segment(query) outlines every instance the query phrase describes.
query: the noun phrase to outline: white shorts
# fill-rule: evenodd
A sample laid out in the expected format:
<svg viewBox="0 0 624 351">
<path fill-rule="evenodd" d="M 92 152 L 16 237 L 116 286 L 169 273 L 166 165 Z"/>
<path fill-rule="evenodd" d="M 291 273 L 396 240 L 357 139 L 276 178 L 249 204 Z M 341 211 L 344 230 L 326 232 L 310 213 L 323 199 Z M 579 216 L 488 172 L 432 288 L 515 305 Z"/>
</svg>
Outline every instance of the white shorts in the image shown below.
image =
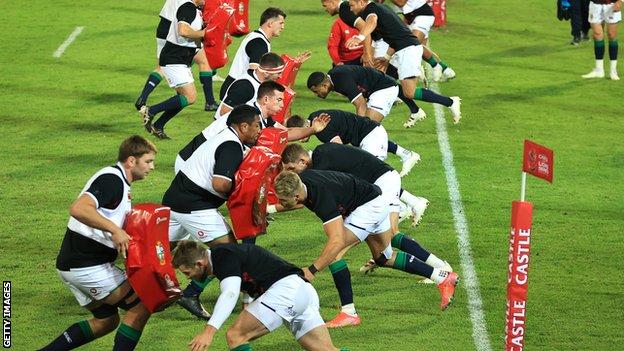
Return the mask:
<svg viewBox="0 0 624 351">
<path fill-rule="evenodd" d="M 621 11 L 613 12 L 614 3 L 608 4 L 598 4 L 590 2 L 589 6 L 588 17 L 588 22 L 594 24 L 599 24 L 604 23 L 611 24 L 615 24 L 621 21 L 622 17 Z"/>
<path fill-rule="evenodd" d="M 369 152 L 377 158 L 383 161 L 387 158 L 388 137 L 387 132 L 384 127 L 380 125 L 375 128 L 361 140 L 359 147 L 363 150 Z"/>
<path fill-rule="evenodd" d="M 300 277 L 296 275 L 290 275 L 277 281 L 265 292 L 248 306 L 246 310 L 250 313 L 264 325 L 271 332 L 275 330 L 285 323 L 287 324 L 291 332 L 297 340 L 313 329 L 325 324 L 319 312 L 319 298 L 317 293 L 311 284 L 306 282 Z"/>
<path fill-rule="evenodd" d="M 389 114 L 395 100 L 397 99 L 399 91 L 399 86 L 393 86 L 373 92 L 368 98 L 367 107 L 376 111 L 383 115 L 384 117 Z"/>
<path fill-rule="evenodd" d="M 381 39 L 372 42 L 372 47 L 374 51 L 374 58 L 377 58 L 384 57 L 387 52 L 389 48 L 389 46 L 383 39 Z"/>
<path fill-rule="evenodd" d="M 175 88 L 188 84 L 193 83 L 194 81 L 190 67 L 186 65 L 182 64 L 170 64 L 172 65 L 161 66 L 170 87 Z"/>
<path fill-rule="evenodd" d="M 169 238 L 170 242 L 185 240 L 192 236 L 197 240 L 206 243 L 213 241 L 213 240 L 226 235 L 231 231 L 229 224 L 225 221 L 224 217 L 219 213 L 217 209 L 207 209 L 205 210 L 200 210 L 189 213 L 179 213 L 171 210 L 169 230 Z"/>
<path fill-rule="evenodd" d="M 379 186 L 382 191 L 382 195 L 386 200 L 387 205 L 390 213 L 396 213 L 400 212 L 400 200 L 399 200 L 401 185 L 401 178 L 399 174 L 396 170 L 392 170 L 385 173 L 378 178 L 374 183 L 375 185 Z"/>
<path fill-rule="evenodd" d="M 61 280 L 65 283 L 81 306 L 85 306 L 94 301 L 98 301 L 104 299 L 113 291 L 126 281 L 126 276 L 124 271 L 110 263 L 80 268 L 73 268 L 68 271 L 57 270 Z"/>
<path fill-rule="evenodd" d="M 166 42 L 166 39 L 164 39 L 156 38 L 156 45 L 157 43 L 156 52 L 156 58 L 158 59 L 160 56 L 160 54 Z"/>
<path fill-rule="evenodd" d="M 344 219 L 344 226 L 356 235 L 360 241 L 364 241 L 369 235 L 380 234 L 390 229 L 389 212 L 388 204 L 386 199 L 382 194 L 374 199 L 356 208 L 349 216 Z"/>
<path fill-rule="evenodd" d="M 390 63 L 397 68 L 399 81 L 408 78 L 419 77 L 422 75 L 421 66 L 423 47 L 422 45 L 411 45 L 396 52 L 390 59 Z"/>
<path fill-rule="evenodd" d="M 435 16 L 417 16 L 412 23 L 408 25 L 411 31 L 416 30 L 423 33 L 425 38 L 429 38 L 428 34 L 435 21 Z"/>
</svg>

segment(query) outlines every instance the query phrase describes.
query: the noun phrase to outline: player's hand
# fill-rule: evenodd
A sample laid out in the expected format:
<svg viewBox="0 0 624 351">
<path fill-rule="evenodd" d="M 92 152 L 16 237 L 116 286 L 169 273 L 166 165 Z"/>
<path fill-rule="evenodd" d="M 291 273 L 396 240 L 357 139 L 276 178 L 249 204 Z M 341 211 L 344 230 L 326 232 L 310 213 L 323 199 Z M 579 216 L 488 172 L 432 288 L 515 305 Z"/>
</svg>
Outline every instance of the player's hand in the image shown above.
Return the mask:
<svg viewBox="0 0 624 351">
<path fill-rule="evenodd" d="M 362 42 L 363 42 L 365 37 L 363 35 L 359 34 L 360 35 L 356 35 L 348 39 L 345 45 L 348 49 L 354 49 L 360 46 L 362 46 Z"/>
<path fill-rule="evenodd" d="M 613 3 L 612 10 L 612 12 L 617 12 L 621 11 L 622 3 L 622 1 L 615 1 L 617 2 Z"/>
<path fill-rule="evenodd" d="M 339 62 L 334 65 L 337 66 L 344 65 L 344 63 L 343 62 Z"/>
<path fill-rule="evenodd" d="M 112 238 L 111 238 L 117 249 L 119 255 L 120 253 L 125 260 L 126 256 L 126 253 L 128 249 L 129 241 L 133 239 L 121 228 L 112 233 Z"/>
<path fill-rule="evenodd" d="M 368 67 L 374 67 L 374 60 L 371 54 L 366 53 L 364 54 L 363 54 L 361 59 L 362 61 L 363 66 Z"/>
<path fill-rule="evenodd" d="M 200 351 L 207 350 L 211 344 L 213 340 L 214 334 L 216 331 L 213 326 L 207 325 L 202 333 L 198 334 L 189 342 L 188 346 L 191 351 Z"/>
<path fill-rule="evenodd" d="M 293 59 L 296 61 L 301 64 L 308 60 L 311 56 L 311 52 L 308 50 L 307 50 L 302 53 L 300 53 Z"/>
<path fill-rule="evenodd" d="M 312 282 L 314 280 L 315 276 L 311 273 L 307 267 L 303 267 L 302 270 L 304 274 L 304 276 L 308 282 Z"/>
<path fill-rule="evenodd" d="M 331 120 L 331 118 L 329 114 L 325 113 L 321 113 L 313 120 L 311 126 L 313 129 L 315 133 L 317 133 L 325 129 L 325 128 Z"/>
<path fill-rule="evenodd" d="M 375 68 L 385 73 L 389 64 L 389 61 L 382 57 L 380 58 L 378 58 L 374 59 L 374 68 Z"/>
</svg>

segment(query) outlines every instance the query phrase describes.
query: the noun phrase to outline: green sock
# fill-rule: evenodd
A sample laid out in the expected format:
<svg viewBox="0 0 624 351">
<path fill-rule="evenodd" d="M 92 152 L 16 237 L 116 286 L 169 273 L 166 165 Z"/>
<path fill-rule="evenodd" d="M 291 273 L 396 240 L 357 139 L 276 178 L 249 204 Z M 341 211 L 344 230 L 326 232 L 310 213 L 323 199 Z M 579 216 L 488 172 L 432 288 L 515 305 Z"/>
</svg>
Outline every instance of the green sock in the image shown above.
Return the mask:
<svg viewBox="0 0 624 351">
<path fill-rule="evenodd" d="M 414 94 L 414 97 L 412 97 L 416 100 L 422 100 L 423 90 L 422 88 L 417 88 Z"/>
<path fill-rule="evenodd" d="M 232 349 L 229 350 L 233 351 L 251 351 L 253 350 L 250 344 L 248 343 L 244 343 L 246 344 L 242 344 Z"/>
<path fill-rule="evenodd" d="M 445 62 L 441 60 L 442 61 L 439 61 L 440 66 L 441 64 L 442 70 L 445 70 L 448 66 Z"/>
<path fill-rule="evenodd" d="M 184 95 L 178 95 L 179 97 L 180 103 L 182 108 L 183 108 L 189 105 L 188 100 Z"/>
<path fill-rule="evenodd" d="M 436 66 L 438 63 L 434 56 L 432 56 L 428 59 L 425 59 L 425 60 L 432 68 Z"/>
</svg>

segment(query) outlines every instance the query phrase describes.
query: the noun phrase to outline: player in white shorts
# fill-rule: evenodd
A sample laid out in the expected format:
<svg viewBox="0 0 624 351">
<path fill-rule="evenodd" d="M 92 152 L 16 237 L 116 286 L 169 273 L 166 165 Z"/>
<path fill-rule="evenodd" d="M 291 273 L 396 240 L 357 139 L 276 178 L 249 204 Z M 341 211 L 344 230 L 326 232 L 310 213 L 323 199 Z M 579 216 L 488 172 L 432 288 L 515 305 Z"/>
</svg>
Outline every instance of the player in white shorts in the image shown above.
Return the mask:
<svg viewBox="0 0 624 351">
<path fill-rule="evenodd" d="M 325 233 L 328 238 L 320 256 L 307 268 L 302 269 L 307 279 L 311 281 L 315 273 L 329 266 L 342 303 L 341 312 L 333 319 L 327 323 L 328 327 L 340 327 L 360 324 L 360 319 L 355 310 L 349 272 L 345 262 L 338 258 L 352 246 L 359 242 L 366 241 L 374 260 L 379 266 L 401 270 L 411 274 L 416 274 L 430 278 L 437 283 L 441 294 L 441 309 L 446 309 L 452 301 L 455 287 L 459 279 L 456 273 L 435 268 L 407 252 L 393 251 L 391 246 L 392 232 L 389 216 L 388 196 L 383 196 L 379 187 L 351 174 L 326 170 L 306 169 L 299 174 L 289 171 L 283 171 L 275 179 L 275 190 L 281 204 L 288 209 L 302 204 L 312 211 L 322 220 Z"/>
<path fill-rule="evenodd" d="M 594 41 L 595 67 L 591 72 L 582 76 L 584 78 L 604 78 L 605 74 L 603 61 L 605 49 L 604 36 L 604 27 L 606 26 L 610 64 L 609 78 L 612 80 L 620 80 L 617 70 L 618 45 L 617 36 L 617 28 L 619 23 L 622 19 L 622 0 L 591 0 L 589 7 L 589 13 L 588 18 L 593 34 Z"/>
<path fill-rule="evenodd" d="M 123 229 L 126 217 L 131 210 L 131 183 L 144 178 L 154 167 L 156 148 L 152 143 L 137 135 L 125 139 L 120 146 L 116 165 L 102 169 L 92 176 L 70 208 L 70 217 L 62 244 L 56 262 L 57 271 L 62 281 L 70 290 L 80 305 L 93 313 L 93 318 L 75 323 L 49 344 L 41 349 L 46 351 L 57 350 L 69 350 L 79 347 L 111 332 L 117 328 L 113 350 L 133 350 L 138 343 L 141 333 L 149 318 L 150 314 L 128 282 L 124 271 L 113 264 L 119 253 L 125 258 L 130 238 Z M 119 307 L 126 311 L 120 325 Z"/>
<path fill-rule="evenodd" d="M 301 269 L 259 246 L 247 244 L 224 244 L 207 250 L 195 241 L 182 241 L 174 252 L 173 265 L 188 277 L 200 280 L 212 275 L 219 279 L 221 291 L 214 308 L 214 313 L 201 333 L 197 334 L 189 344 L 192 350 L 202 350 L 212 344 L 214 336 L 233 311 L 241 291 L 255 298 L 239 315 L 227 331 L 227 345 L 230 350 L 252 350 L 249 342 L 285 325 L 304 350 L 338 350 L 333 344 L 328 331 L 320 315 L 318 294 L 312 286 L 305 278 Z"/>
</svg>

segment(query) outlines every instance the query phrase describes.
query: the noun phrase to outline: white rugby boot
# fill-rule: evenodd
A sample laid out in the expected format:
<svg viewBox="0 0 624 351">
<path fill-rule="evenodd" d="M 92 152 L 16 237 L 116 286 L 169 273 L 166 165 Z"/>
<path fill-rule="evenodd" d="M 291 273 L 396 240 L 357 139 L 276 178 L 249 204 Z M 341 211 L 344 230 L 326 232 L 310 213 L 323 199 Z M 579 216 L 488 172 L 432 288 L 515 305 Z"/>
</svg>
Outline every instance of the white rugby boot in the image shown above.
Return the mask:
<svg viewBox="0 0 624 351">
<path fill-rule="evenodd" d="M 448 68 L 444 69 L 442 73 L 445 80 L 450 80 L 455 78 L 456 77 L 456 73 L 455 72 L 451 67 L 446 67 Z"/>
<path fill-rule="evenodd" d="M 454 97 L 450 97 L 450 98 L 453 102 L 451 106 L 449 106 L 449 108 L 453 117 L 453 121 L 455 125 L 456 124 L 459 123 L 462 117 L 461 112 L 461 100 L 462 99 L 457 96 L 452 96 Z"/>
<path fill-rule="evenodd" d="M 418 112 L 414 113 L 412 113 L 408 119 L 403 125 L 406 128 L 410 128 L 414 126 L 417 122 L 426 118 L 426 113 L 421 107 Z"/>
</svg>

